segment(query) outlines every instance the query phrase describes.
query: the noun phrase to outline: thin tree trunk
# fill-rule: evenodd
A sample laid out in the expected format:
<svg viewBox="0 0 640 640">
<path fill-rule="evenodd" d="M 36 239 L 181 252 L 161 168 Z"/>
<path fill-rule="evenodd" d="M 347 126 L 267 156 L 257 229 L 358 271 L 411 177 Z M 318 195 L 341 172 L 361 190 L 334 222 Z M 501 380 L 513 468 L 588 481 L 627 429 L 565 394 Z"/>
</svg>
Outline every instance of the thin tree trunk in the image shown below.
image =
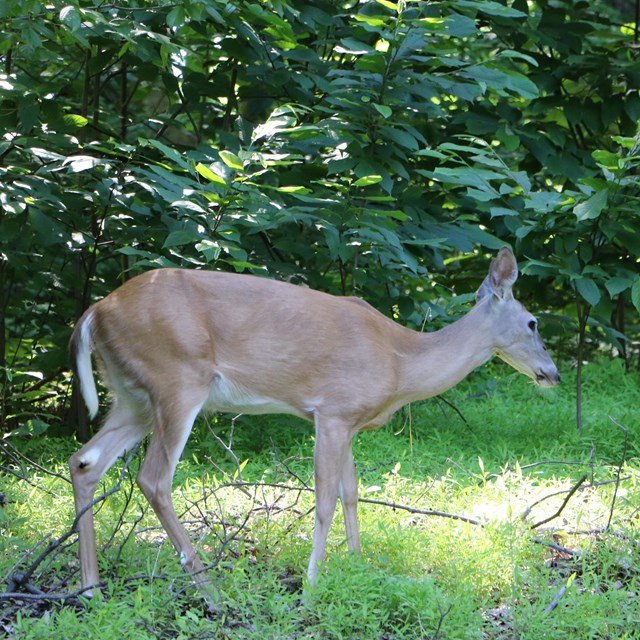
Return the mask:
<svg viewBox="0 0 640 640">
<path fill-rule="evenodd" d="M 576 300 L 578 316 L 579 330 L 577 353 L 576 399 L 576 424 L 578 431 L 582 430 L 583 423 L 582 418 L 582 379 L 583 363 L 586 340 L 586 328 L 590 312 L 589 304 L 581 305 L 579 298 L 577 296 Z"/>
</svg>

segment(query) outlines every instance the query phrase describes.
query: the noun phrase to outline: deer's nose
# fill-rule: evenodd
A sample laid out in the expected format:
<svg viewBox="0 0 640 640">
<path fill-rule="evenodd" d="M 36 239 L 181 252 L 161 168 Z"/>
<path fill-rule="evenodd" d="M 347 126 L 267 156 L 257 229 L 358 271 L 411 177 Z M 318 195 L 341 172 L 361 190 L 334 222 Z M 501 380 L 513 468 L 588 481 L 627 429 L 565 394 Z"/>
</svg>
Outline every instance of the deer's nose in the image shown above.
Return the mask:
<svg viewBox="0 0 640 640">
<path fill-rule="evenodd" d="M 554 386 L 560 384 L 561 380 L 561 377 L 557 369 L 555 367 L 551 370 L 541 370 L 536 373 L 536 382 L 542 386 Z"/>
</svg>

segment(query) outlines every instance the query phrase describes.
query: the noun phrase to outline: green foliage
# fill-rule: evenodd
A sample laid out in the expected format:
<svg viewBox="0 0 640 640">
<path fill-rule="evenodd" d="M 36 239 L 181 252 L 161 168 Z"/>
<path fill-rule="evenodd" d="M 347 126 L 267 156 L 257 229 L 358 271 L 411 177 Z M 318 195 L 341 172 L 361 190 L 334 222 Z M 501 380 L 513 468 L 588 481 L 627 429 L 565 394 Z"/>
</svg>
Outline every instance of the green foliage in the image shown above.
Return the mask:
<svg viewBox="0 0 640 640">
<path fill-rule="evenodd" d="M 441 2 L 393 2 L 335 3 L 191 1 L 174 5 L 158 2 L 98 5 L 80 0 L 62 6 L 11 0 L 1 8 L 0 176 L 0 305 L 0 361 L 3 421 L 14 427 L 32 418 L 34 401 L 42 422 L 59 412 L 68 328 L 93 299 L 106 293 L 131 272 L 156 266 L 256 270 L 339 293 L 357 293 L 407 323 L 421 327 L 427 308 L 442 316 L 451 287 L 472 291 L 484 274 L 485 264 L 460 258 L 511 243 L 523 260 L 531 297 L 577 321 L 580 335 L 606 339 L 626 355 L 628 333 L 635 333 L 640 302 L 639 246 L 633 224 L 637 198 L 637 62 L 632 54 L 633 32 L 607 3 Z"/>
</svg>

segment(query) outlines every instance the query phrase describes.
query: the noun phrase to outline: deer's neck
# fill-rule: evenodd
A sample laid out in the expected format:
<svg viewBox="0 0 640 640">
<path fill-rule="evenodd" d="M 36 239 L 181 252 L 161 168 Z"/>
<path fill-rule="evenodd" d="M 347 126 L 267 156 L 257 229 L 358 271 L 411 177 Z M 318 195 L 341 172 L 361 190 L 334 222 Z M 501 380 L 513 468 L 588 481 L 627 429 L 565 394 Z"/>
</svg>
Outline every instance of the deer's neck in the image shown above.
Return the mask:
<svg viewBox="0 0 640 640">
<path fill-rule="evenodd" d="M 456 385 L 472 371 L 489 360 L 493 354 L 493 336 L 489 309 L 484 302 L 473 307 L 470 312 L 455 322 L 438 331 L 414 335 L 415 343 L 411 353 L 403 359 L 403 374 L 401 378 L 401 386 L 407 401 L 414 401 L 437 395 Z"/>
</svg>

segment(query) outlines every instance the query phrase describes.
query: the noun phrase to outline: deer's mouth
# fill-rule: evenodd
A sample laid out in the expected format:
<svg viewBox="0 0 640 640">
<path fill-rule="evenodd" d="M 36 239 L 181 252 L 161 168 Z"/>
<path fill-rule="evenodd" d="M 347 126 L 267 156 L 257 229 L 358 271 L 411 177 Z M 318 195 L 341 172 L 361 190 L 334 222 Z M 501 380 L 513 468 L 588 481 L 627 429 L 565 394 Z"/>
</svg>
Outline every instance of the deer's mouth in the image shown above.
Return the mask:
<svg viewBox="0 0 640 640">
<path fill-rule="evenodd" d="M 538 385 L 547 387 L 552 386 L 558 385 L 561 381 L 558 371 L 554 369 L 553 371 L 545 371 L 541 370 L 535 373 L 535 380 Z"/>
</svg>

